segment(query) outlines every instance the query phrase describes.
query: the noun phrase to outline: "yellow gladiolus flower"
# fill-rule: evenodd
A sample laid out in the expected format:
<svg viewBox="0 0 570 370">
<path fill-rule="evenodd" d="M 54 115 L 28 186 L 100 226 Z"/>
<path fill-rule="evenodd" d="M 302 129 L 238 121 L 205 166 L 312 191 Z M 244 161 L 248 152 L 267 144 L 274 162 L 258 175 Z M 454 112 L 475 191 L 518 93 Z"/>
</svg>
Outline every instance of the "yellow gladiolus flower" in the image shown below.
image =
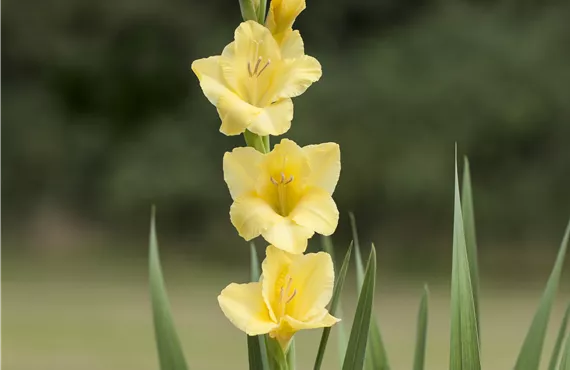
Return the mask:
<svg viewBox="0 0 570 370">
<path fill-rule="evenodd" d="M 337 143 L 328 143 L 300 147 L 292 140 L 284 139 L 269 153 L 263 154 L 250 147 L 235 148 L 232 152 L 225 153 L 223 161 L 224 177 L 234 201 L 230 210 L 231 221 L 243 238 L 249 240 L 261 235 L 271 244 L 290 253 L 304 253 L 308 240 L 315 232 L 325 235 L 331 235 L 337 227 L 339 214 L 332 196 L 340 175 L 340 150 Z"/>
<path fill-rule="evenodd" d="M 272 0 L 271 2 L 266 21 L 266 25 L 279 43 L 286 39 L 291 33 L 293 24 L 298 15 L 306 8 L 305 0 Z"/>
<path fill-rule="evenodd" d="M 302 94 L 311 84 L 319 79 L 322 73 L 320 63 L 314 58 L 304 54 L 303 42 L 299 33 L 292 33 L 285 44 L 280 46 L 267 28 L 253 21 L 248 21 L 240 24 L 235 33 L 235 40 L 224 49 L 221 55 L 197 60 L 192 63 L 192 69 L 198 78 L 203 92 L 210 102 L 216 106 L 222 122 L 220 131 L 227 135 L 237 135 L 243 133 L 246 129 L 261 136 L 272 135 L 280 135 L 286 132 L 290 127 L 293 116 L 293 104 L 291 98 Z"/>
<path fill-rule="evenodd" d="M 333 263 L 329 254 L 323 252 L 300 255 L 289 254 L 270 245 L 266 250 L 266 258 L 262 265 L 262 274 L 259 282 L 244 284 L 233 283 L 226 287 L 217 298 L 226 317 L 239 329 L 250 335 L 257 335 L 269 333 L 270 337 L 277 339 L 283 348 L 287 348 L 291 338 L 297 330 L 328 327 L 341 320 L 330 315 L 325 307 L 331 299 L 334 285 L 334 274 Z"/>
</svg>

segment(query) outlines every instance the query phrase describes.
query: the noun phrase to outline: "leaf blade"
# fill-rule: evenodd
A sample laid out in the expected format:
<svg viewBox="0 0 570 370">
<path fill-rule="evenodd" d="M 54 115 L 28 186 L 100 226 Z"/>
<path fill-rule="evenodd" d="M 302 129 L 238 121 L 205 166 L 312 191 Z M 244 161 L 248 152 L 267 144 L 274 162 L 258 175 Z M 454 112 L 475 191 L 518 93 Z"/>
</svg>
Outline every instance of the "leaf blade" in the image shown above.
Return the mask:
<svg viewBox="0 0 570 370">
<path fill-rule="evenodd" d="M 475 313 L 477 320 L 477 329 L 480 347 L 481 343 L 479 297 L 479 273 L 475 223 L 473 199 L 469 161 L 467 157 L 465 157 L 464 162 L 462 197 L 461 196 L 462 206 L 462 212 L 466 245 L 467 255 L 469 262 L 470 280 L 471 280 Z"/>
<path fill-rule="evenodd" d="M 345 357 L 342 370 L 360 370 L 363 368 L 372 314 L 372 308 L 374 297 L 376 270 L 376 254 L 374 246 L 372 247 L 364 276 L 362 288 L 359 297 Z"/>
<path fill-rule="evenodd" d="M 454 218 L 453 237 L 453 249 L 451 291 L 451 309 L 450 368 L 456 370 L 481 370 L 477 327 L 478 327 L 475 310 L 467 250 L 463 225 L 462 209 L 459 191 L 459 184 L 457 170 L 457 158 L 455 164 Z"/>
<path fill-rule="evenodd" d="M 174 324 L 171 312 L 170 304 L 166 290 L 161 267 L 158 249 L 158 245 L 155 222 L 155 210 L 153 206 L 151 217 L 149 249 L 149 277 L 150 291 L 156 342 L 160 366 L 161 370 L 187 370 L 188 368 Z"/>
<path fill-rule="evenodd" d="M 334 316 L 340 303 L 340 297 L 349 265 L 352 252 L 352 242 L 346 253 L 335 283 L 329 309 L 329 313 Z M 315 361 L 314 370 L 318 370 L 321 367 L 329 336 L 332 328 L 327 326 L 323 331 L 320 343 L 318 349 L 317 356 Z M 337 326 L 340 322 L 336 324 Z"/>
<path fill-rule="evenodd" d="M 557 291 L 567 249 L 568 241 L 570 234 L 570 221 L 566 229 L 556 260 L 535 314 L 524 341 L 515 366 L 515 370 L 536 370 L 539 366 L 548 323 L 552 307 Z"/>
<path fill-rule="evenodd" d="M 376 316 L 372 315 L 368 341 L 367 347 L 366 364 L 365 368 L 371 370 L 388 370 L 389 366 L 387 357 L 387 353 L 383 342 Z M 360 292 L 364 276 L 364 271 L 360 248 L 358 233 L 354 214 L 350 211 L 349 215 L 355 251 L 356 274 L 357 288 Z"/>
<path fill-rule="evenodd" d="M 551 358 L 549 363 L 548 370 L 555 370 L 559 359 L 560 352 L 563 342 L 570 313 L 570 305 L 568 305 L 562 320 L 555 344 L 552 351 Z"/>
<path fill-rule="evenodd" d="M 570 370 L 570 334 L 566 337 L 564 353 L 562 355 L 561 361 L 560 363 L 559 370 Z"/>
<path fill-rule="evenodd" d="M 425 365 L 425 353 L 427 338 L 428 312 L 428 303 L 429 291 L 426 283 L 422 294 L 418 311 L 417 328 L 416 339 L 416 343 L 414 355 L 414 359 L 413 370 L 423 370 Z"/>
</svg>

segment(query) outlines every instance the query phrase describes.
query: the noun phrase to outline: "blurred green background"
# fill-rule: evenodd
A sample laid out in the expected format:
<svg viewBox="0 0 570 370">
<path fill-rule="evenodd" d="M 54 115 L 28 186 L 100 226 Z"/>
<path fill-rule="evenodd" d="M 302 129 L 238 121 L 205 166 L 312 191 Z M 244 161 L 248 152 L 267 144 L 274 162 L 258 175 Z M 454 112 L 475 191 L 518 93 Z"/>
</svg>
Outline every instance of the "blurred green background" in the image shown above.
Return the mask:
<svg viewBox="0 0 570 370">
<path fill-rule="evenodd" d="M 189 65 L 195 59 L 217 54 L 230 41 L 241 17 L 237 0 L 185 1 L 134 0 L 5 0 L 2 15 L 2 201 L 3 363 L 9 369 L 156 369 L 146 281 L 146 254 L 150 204 L 158 206 L 158 232 L 176 317 L 193 369 L 246 369 L 245 338 L 224 319 L 215 301 L 218 292 L 231 281 L 247 281 L 248 249 L 228 221 L 230 198 L 222 177 L 222 153 L 244 143 L 242 138 L 219 135 L 219 118 L 202 93 Z M 449 286 L 452 220 L 454 143 L 471 160 L 482 279 L 482 325 L 484 369 L 511 368 L 556 253 L 570 209 L 570 6 L 566 1 L 500 0 L 308 0 L 308 7 L 294 25 L 303 33 L 307 53 L 320 59 L 324 77 L 295 101 L 295 120 L 287 136 L 304 145 L 334 140 L 341 145 L 343 170 L 335 195 L 342 216 L 334 240 L 341 255 L 350 241 L 347 212 L 355 211 L 362 241 L 377 243 L 380 274 L 376 306 L 394 370 L 411 366 L 415 312 L 423 282 L 431 283 L 432 301 L 428 366 L 437 370 L 447 366 Z M 320 332 L 300 335 L 302 369 L 308 368 Z M 556 325 L 570 296 L 566 279 L 553 316 Z M 354 291 L 348 283 L 345 302 L 349 322 Z M 210 357 L 216 344 L 224 345 L 229 355 Z M 336 368 L 334 346 L 326 368 Z M 309 249 L 319 248 L 316 238 Z"/>
</svg>

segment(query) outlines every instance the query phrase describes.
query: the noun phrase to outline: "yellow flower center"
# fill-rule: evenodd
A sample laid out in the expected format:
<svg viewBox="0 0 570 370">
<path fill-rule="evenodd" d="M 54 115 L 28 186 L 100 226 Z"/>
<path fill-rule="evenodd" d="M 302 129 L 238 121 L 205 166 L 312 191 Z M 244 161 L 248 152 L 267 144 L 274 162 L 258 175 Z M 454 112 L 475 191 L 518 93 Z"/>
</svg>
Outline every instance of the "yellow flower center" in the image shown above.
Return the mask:
<svg viewBox="0 0 570 370">
<path fill-rule="evenodd" d="M 292 283 L 293 279 L 289 276 L 286 278 L 287 282 L 286 286 L 282 286 L 280 289 L 279 299 L 277 303 L 277 311 L 276 313 L 278 318 L 285 316 L 287 305 L 293 300 L 297 293 L 297 289 L 295 287 L 291 293 Z"/>
<path fill-rule="evenodd" d="M 288 206 L 287 185 L 293 182 L 294 178 L 293 174 L 287 178 L 282 171 L 278 180 L 277 180 L 270 176 L 270 180 L 277 188 L 279 211 L 282 216 L 287 216 L 290 210 Z"/>
</svg>

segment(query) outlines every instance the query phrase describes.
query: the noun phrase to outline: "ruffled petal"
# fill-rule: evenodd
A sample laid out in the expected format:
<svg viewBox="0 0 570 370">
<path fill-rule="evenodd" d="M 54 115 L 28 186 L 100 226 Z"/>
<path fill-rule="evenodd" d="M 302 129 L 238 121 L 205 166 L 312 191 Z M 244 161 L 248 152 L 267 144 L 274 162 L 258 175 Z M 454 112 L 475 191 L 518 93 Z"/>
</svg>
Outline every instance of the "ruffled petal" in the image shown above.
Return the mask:
<svg viewBox="0 0 570 370">
<path fill-rule="evenodd" d="M 232 223 L 241 237 L 248 241 L 258 236 L 267 230 L 282 222 L 283 217 L 275 212 L 268 203 L 253 194 L 248 194 L 240 197 L 235 200 L 230 209 L 230 218 Z"/>
<path fill-rule="evenodd" d="M 281 221 L 274 224 L 261 233 L 265 240 L 276 247 L 292 254 L 300 254 L 304 252 L 308 243 L 308 239 L 312 237 L 314 233 L 312 230 L 297 224 L 287 218 L 282 218 Z"/>
<path fill-rule="evenodd" d="M 311 173 L 307 181 L 309 185 L 321 188 L 332 194 L 334 191 L 339 179 L 341 169 L 340 152 L 340 148 L 338 144 L 334 143 L 324 143 L 322 144 L 306 146 L 302 148 L 307 156 L 311 170 Z"/>
<path fill-rule="evenodd" d="M 233 94 L 225 80 L 222 74 L 220 64 L 220 56 L 212 56 L 212 57 L 195 60 L 192 64 L 191 68 L 198 78 L 200 82 L 200 85 L 205 95 L 212 104 L 216 106 L 218 105 L 218 100 L 223 96 Z"/>
<path fill-rule="evenodd" d="M 239 329 L 245 332 L 249 335 L 256 335 L 265 334 L 275 329 L 278 325 L 270 318 L 268 309 L 263 299 L 261 292 L 261 284 L 257 282 L 245 284 L 238 284 L 232 283 L 225 288 L 218 297 L 218 301 L 222 310 L 227 318 Z"/>
<path fill-rule="evenodd" d="M 311 84 L 319 80 L 322 74 L 321 64 L 314 58 L 310 56 L 304 55 L 297 58 L 291 59 L 287 59 L 283 61 L 283 71 L 280 76 L 280 80 L 276 82 L 274 86 L 275 90 L 275 99 L 284 98 L 290 98 L 298 96 L 305 92 Z"/>
<path fill-rule="evenodd" d="M 264 108 L 261 112 L 251 123 L 247 128 L 252 132 L 262 136 L 271 135 L 276 136 L 281 135 L 288 131 L 291 126 L 291 122 L 293 118 L 293 104 L 290 98 L 282 99 Z"/>
<path fill-rule="evenodd" d="M 263 154 L 250 147 L 239 147 L 225 153 L 223 159 L 223 167 L 224 179 L 228 186 L 232 199 L 236 199 L 245 193 L 249 193 L 255 190 L 256 181 L 260 174 L 260 163 L 263 159 Z"/>
<path fill-rule="evenodd" d="M 331 235 L 335 231 L 338 224 L 339 213 L 335 203 L 330 194 L 325 190 L 318 188 L 312 188 L 299 201 L 289 216 L 295 223 L 323 235 Z"/>
</svg>

